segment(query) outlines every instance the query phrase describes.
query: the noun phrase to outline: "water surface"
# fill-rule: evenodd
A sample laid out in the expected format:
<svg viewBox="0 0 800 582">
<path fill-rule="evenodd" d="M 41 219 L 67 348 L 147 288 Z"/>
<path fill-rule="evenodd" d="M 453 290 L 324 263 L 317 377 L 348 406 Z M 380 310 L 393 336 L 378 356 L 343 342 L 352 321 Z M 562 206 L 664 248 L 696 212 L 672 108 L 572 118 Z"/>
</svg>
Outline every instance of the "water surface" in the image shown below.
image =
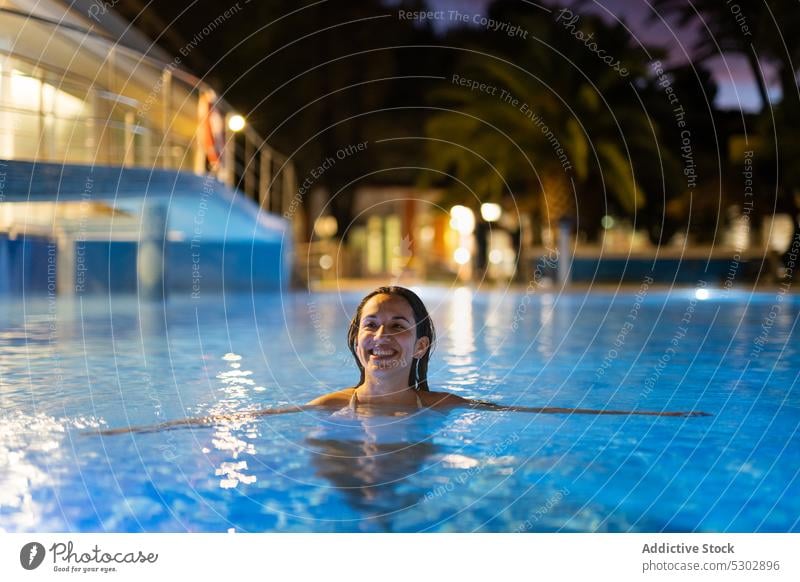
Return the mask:
<svg viewBox="0 0 800 582">
<path fill-rule="evenodd" d="M 150 304 L 123 297 L 50 301 L 46 299 L 0 300 L 0 529 L 7 531 L 511 531 L 798 531 L 800 458 L 797 319 L 800 302 L 791 295 L 712 292 L 700 300 L 693 290 L 595 294 L 536 294 L 421 288 L 440 337 L 429 369 L 432 387 L 505 404 L 651 410 L 704 410 L 714 414 L 706 418 L 546 415 L 464 410 L 426 411 L 404 418 L 308 412 L 238 421 L 211 427 L 139 435 L 87 436 L 91 428 L 151 424 L 178 418 L 303 403 L 319 394 L 354 384 L 359 376 L 345 343 L 347 324 L 362 294 L 295 293 L 215 297 Z"/>
</svg>

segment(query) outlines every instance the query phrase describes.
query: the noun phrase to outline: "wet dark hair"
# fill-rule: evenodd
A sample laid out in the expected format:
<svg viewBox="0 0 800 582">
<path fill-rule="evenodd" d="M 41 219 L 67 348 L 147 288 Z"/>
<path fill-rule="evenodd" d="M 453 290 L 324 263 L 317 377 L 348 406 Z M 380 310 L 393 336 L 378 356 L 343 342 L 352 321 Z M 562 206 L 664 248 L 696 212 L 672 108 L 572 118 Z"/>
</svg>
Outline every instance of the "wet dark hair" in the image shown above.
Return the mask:
<svg viewBox="0 0 800 582">
<path fill-rule="evenodd" d="M 356 345 L 362 310 L 365 304 L 374 296 L 383 294 L 402 297 L 408 302 L 413 311 L 415 320 L 416 338 L 428 337 L 431 343 L 422 358 L 413 358 L 409 381 L 409 386 L 418 391 L 429 391 L 427 376 L 429 358 L 433 349 L 435 338 L 434 326 L 426 307 L 420 298 L 413 292 L 406 288 L 398 286 L 383 286 L 372 291 L 362 299 L 350 323 L 348 331 L 348 346 L 355 359 L 360 372 L 359 386 L 365 381 L 365 370 L 356 353 Z"/>
</svg>

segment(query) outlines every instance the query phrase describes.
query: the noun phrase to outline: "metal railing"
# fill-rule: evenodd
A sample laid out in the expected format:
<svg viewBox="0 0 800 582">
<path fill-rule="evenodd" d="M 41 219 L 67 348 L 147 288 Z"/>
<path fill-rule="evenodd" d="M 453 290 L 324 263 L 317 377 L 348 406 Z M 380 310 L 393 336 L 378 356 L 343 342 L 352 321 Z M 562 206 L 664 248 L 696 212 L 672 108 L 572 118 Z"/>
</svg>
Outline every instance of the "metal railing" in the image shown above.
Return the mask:
<svg viewBox="0 0 800 582">
<path fill-rule="evenodd" d="M 235 111 L 222 97 L 216 97 L 214 107 L 226 119 L 222 164 L 212 168 L 207 162 L 205 150 L 199 138 L 201 126 L 198 104 L 202 92 L 212 93 L 213 89 L 193 74 L 177 66 L 178 60 L 167 62 L 120 44 L 117 40 L 96 31 L 7 8 L 0 8 L 0 16 L 7 21 L 19 21 L 18 28 L 24 25 L 48 27 L 49 34 L 62 37 L 93 62 L 99 73 L 94 79 L 11 50 L 0 50 L 0 157 L 38 161 L 85 164 L 99 164 L 172 169 L 214 175 L 231 187 L 237 188 L 267 211 L 278 213 L 285 212 L 297 187 L 293 162 L 273 148 L 249 125 L 238 134 L 227 128 L 227 117 Z M 15 77 L 35 81 L 41 92 L 36 107 L 22 107 L 14 101 L 12 83 Z M 62 116 L 43 95 L 56 91 L 83 102 L 86 110 L 75 116 Z M 94 46 L 84 49 L 87 37 Z M 159 80 L 149 86 L 144 78 Z"/>
</svg>

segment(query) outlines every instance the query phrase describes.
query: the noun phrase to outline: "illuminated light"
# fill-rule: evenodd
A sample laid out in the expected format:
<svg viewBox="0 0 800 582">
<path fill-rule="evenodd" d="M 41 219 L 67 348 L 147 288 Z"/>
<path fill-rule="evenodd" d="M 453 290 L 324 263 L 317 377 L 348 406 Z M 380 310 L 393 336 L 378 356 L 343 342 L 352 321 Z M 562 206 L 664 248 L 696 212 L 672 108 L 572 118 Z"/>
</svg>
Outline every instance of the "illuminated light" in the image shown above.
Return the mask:
<svg viewBox="0 0 800 582">
<path fill-rule="evenodd" d="M 338 230 L 338 223 L 335 217 L 330 215 L 327 215 L 319 218 L 315 223 L 314 227 L 314 231 L 316 235 L 322 238 L 328 238 L 334 236 Z"/>
<path fill-rule="evenodd" d="M 701 300 L 705 300 L 709 298 L 710 294 L 708 290 L 707 289 L 703 289 L 702 288 L 696 290 L 695 295 L 696 299 Z"/>
<path fill-rule="evenodd" d="M 462 234 L 467 235 L 471 234 L 474 230 L 475 226 L 475 217 L 472 210 L 462 205 L 456 205 L 451 208 L 450 213 L 451 217 L 450 226 L 455 230 Z"/>
<path fill-rule="evenodd" d="M 482 218 L 488 222 L 492 222 L 497 221 L 501 216 L 502 210 L 499 204 L 493 203 L 483 203 L 480 209 Z"/>
<path fill-rule="evenodd" d="M 769 248 L 782 254 L 790 248 L 794 234 L 794 218 L 788 214 L 774 214 L 771 218 L 765 217 L 762 226 L 762 230 L 768 233 L 769 243 Z M 749 229 L 747 231 L 749 235 Z"/>
<path fill-rule="evenodd" d="M 39 80 L 24 74 L 14 69 L 11 74 L 11 88 L 10 95 L 12 104 L 20 108 L 31 110 L 38 110 L 40 106 L 40 99 L 42 96 L 42 85 Z"/>
<path fill-rule="evenodd" d="M 607 230 L 613 228 L 614 224 L 615 226 L 615 221 L 613 217 L 609 215 L 604 215 L 601 220 L 601 224 L 602 228 Z"/>
<path fill-rule="evenodd" d="M 84 113 L 85 105 L 84 101 L 72 95 L 38 79 L 27 75 L 13 68 L 11 72 L 10 104 L 18 108 L 30 110 L 37 110 L 41 106 L 47 112 L 55 112 L 60 117 L 76 117 Z"/>
<path fill-rule="evenodd" d="M 503 252 L 498 249 L 494 249 L 489 254 L 489 259 L 490 263 L 495 264 L 500 264 L 503 259 Z"/>
<path fill-rule="evenodd" d="M 459 287 L 454 290 L 454 303 L 459 305 L 459 307 L 467 307 L 467 304 L 470 304 L 472 300 L 472 290 L 468 287 Z M 462 312 L 467 310 L 465 308 Z"/>
<path fill-rule="evenodd" d="M 468 469 L 480 465 L 479 461 L 471 457 L 458 454 L 448 454 L 441 458 L 441 462 L 446 466 L 450 468 L 461 469 Z"/>
<path fill-rule="evenodd" d="M 319 262 L 320 267 L 324 270 L 329 270 L 333 265 L 333 259 L 329 254 L 325 254 L 320 257 Z"/>
<path fill-rule="evenodd" d="M 435 233 L 435 229 L 431 226 L 425 226 L 420 229 L 419 234 L 421 240 L 426 243 L 430 242 L 434 239 Z"/>
<path fill-rule="evenodd" d="M 450 303 L 449 314 L 448 338 L 452 340 L 448 350 L 448 362 L 455 366 L 469 366 L 473 364 L 473 355 L 476 350 L 475 341 L 476 334 L 474 330 L 473 307 L 473 292 L 471 288 L 466 286 L 454 288 L 453 299 Z M 474 384 L 477 380 L 466 377 L 459 383 L 463 386 Z M 463 422 L 470 424 L 473 420 L 465 418 Z M 476 373 L 475 378 L 479 377 Z"/>
<path fill-rule="evenodd" d="M 238 114 L 234 114 L 229 117 L 228 122 L 228 127 L 231 131 L 236 132 L 241 131 L 245 126 L 245 118 Z"/>
<path fill-rule="evenodd" d="M 468 263 L 471 258 L 471 254 L 469 250 L 462 247 L 460 247 L 455 250 L 454 255 L 454 259 L 456 263 L 460 265 L 464 265 Z"/>
</svg>

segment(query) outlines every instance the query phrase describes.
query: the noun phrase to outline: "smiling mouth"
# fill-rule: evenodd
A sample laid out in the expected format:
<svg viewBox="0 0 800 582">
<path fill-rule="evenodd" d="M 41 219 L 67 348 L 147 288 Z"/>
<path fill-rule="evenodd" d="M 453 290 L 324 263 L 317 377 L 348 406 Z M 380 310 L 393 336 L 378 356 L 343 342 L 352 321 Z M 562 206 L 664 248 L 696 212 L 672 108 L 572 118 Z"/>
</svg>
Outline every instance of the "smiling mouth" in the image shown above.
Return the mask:
<svg viewBox="0 0 800 582">
<path fill-rule="evenodd" d="M 399 353 L 395 350 L 390 348 L 375 348 L 367 351 L 370 358 L 376 360 L 382 360 L 389 359 L 393 357 Z"/>
</svg>

